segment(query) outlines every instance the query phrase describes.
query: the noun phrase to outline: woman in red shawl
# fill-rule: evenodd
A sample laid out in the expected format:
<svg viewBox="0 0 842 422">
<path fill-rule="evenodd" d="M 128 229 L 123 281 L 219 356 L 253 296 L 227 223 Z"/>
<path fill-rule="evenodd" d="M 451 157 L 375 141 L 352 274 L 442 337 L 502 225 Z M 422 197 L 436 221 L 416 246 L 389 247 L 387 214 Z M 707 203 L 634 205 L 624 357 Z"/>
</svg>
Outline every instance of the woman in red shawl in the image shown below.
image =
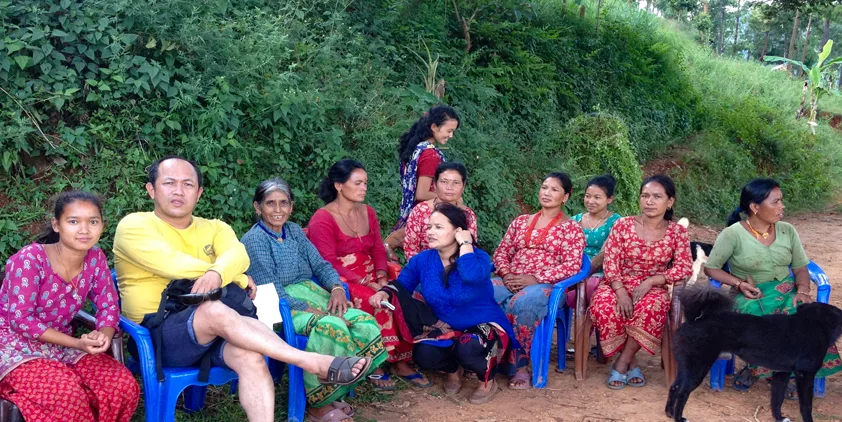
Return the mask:
<svg viewBox="0 0 842 422">
<path fill-rule="evenodd" d="M 334 164 L 321 184 L 319 196 L 326 204 L 313 215 L 308 225 L 308 236 L 324 259 L 330 263 L 347 283 L 352 299 L 360 309 L 374 316 L 380 326 L 383 341 L 388 353 L 387 361 L 393 364 L 394 372 L 415 386 L 425 388 L 433 384 L 408 364 L 412 357 L 413 344 L 411 339 L 402 339 L 395 324 L 392 311 L 385 309 L 374 309 L 369 303 L 369 298 L 395 277 L 389 277 L 386 255 L 376 211 L 364 202 L 367 190 L 367 176 L 364 166 L 355 160 L 343 159 Z M 368 377 L 376 387 L 382 390 L 395 390 L 394 381 L 379 367 Z"/>
</svg>

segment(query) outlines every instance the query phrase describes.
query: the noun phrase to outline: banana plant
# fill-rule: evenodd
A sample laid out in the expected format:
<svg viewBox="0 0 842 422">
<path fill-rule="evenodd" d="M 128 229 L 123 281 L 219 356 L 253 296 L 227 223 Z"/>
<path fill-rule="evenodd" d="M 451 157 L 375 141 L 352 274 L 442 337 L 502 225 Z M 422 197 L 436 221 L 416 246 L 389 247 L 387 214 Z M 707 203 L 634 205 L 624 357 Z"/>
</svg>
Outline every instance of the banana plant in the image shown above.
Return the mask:
<svg viewBox="0 0 842 422">
<path fill-rule="evenodd" d="M 838 84 L 834 87 L 833 80 L 833 76 L 834 72 L 829 71 L 831 67 L 842 62 L 842 57 L 838 57 L 826 62 L 825 61 L 830 55 L 833 44 L 833 40 L 828 40 L 819 55 L 818 60 L 814 66 L 808 69 L 804 63 L 798 61 L 776 56 L 766 56 L 764 61 L 769 62 L 782 62 L 801 67 L 807 77 L 804 82 L 804 86 L 802 92 L 802 98 L 800 107 L 796 114 L 796 120 L 809 114 L 809 119 L 808 124 L 812 133 L 815 134 L 817 114 L 818 102 L 820 98 L 826 95 L 840 95 Z M 809 98 L 809 111 L 807 108 L 807 101 Z"/>
</svg>

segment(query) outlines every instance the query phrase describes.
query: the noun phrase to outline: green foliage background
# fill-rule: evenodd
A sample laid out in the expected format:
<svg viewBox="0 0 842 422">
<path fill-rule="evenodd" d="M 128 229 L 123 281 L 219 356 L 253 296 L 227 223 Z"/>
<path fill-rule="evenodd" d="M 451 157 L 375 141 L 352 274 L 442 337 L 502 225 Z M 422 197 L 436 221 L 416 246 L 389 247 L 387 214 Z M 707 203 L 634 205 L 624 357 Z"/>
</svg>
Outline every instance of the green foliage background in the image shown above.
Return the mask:
<svg viewBox="0 0 842 422">
<path fill-rule="evenodd" d="M 125 214 L 152 207 L 143 189 L 146 165 L 164 154 L 183 154 L 202 163 L 207 186 L 197 214 L 229 221 L 240 234 L 252 223 L 251 195 L 258 181 L 278 174 L 289 181 L 297 194 L 294 220 L 304 224 L 321 204 L 314 194 L 329 165 L 342 157 L 353 157 L 367 165 L 370 182 L 367 200 L 378 211 L 384 228 L 396 221 L 400 194 L 396 149 L 398 136 L 439 99 L 423 90 L 425 44 L 440 60 L 437 76 L 448 84 L 444 101 L 459 109 L 464 121 L 445 154 L 468 165 L 470 180 L 465 200 L 478 214 L 483 245 L 495 247 L 512 217 L 536 205 L 536 189 L 544 173 L 565 169 L 578 185 L 567 212 L 580 212 L 582 188 L 588 178 L 611 170 L 622 184 L 616 208 L 628 214 L 636 209 L 636 187 L 641 175 L 640 164 L 669 152 L 672 145 L 681 144 L 678 212 L 708 222 L 721 222 L 736 202 L 738 187 L 751 178 L 766 173 L 782 179 L 790 206 L 803 208 L 823 203 L 840 180 L 839 136 L 823 126 L 815 138 L 792 119 L 800 91 L 797 83 L 757 65 L 712 58 L 685 36 L 644 12 L 607 1 L 595 35 L 593 4 L 584 19 L 559 0 L 459 0 L 463 16 L 479 8 L 471 28 L 472 46 L 468 53 L 450 1 L 376 0 L 348 3 L 324 0 L 211 0 L 203 2 L 180 0 L 0 0 L 0 166 L 0 256 L 4 259 L 29 240 L 44 219 L 49 195 L 72 187 L 94 191 L 109 198 L 105 209 L 110 229 L 101 242 L 107 250 L 117 221 Z"/>
</svg>

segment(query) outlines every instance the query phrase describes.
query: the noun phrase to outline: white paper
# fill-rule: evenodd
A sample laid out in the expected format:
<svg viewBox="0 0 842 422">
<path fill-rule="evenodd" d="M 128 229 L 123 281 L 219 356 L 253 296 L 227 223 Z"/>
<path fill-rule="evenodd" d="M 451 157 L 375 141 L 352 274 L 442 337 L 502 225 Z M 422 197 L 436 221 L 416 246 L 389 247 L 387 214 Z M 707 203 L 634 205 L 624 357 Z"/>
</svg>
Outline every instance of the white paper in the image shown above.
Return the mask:
<svg viewBox="0 0 842 422">
<path fill-rule="evenodd" d="M 253 301 L 257 308 L 257 312 L 258 320 L 262 322 L 272 329 L 275 324 L 283 322 L 279 307 L 279 296 L 273 284 L 265 284 L 257 286 L 257 291 L 255 299 Z"/>
</svg>

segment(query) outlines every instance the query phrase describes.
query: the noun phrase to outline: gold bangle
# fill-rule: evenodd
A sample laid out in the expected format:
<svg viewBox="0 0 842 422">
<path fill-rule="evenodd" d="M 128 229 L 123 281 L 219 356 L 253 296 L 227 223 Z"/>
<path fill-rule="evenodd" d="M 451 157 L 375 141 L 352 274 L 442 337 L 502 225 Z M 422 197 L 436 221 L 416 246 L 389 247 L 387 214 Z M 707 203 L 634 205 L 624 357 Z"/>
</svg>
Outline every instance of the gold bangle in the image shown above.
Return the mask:
<svg viewBox="0 0 842 422">
<path fill-rule="evenodd" d="M 338 286 L 334 286 L 331 290 L 331 292 L 337 289 L 340 289 L 344 290 L 344 287 L 340 285 L 336 285 Z"/>
</svg>

